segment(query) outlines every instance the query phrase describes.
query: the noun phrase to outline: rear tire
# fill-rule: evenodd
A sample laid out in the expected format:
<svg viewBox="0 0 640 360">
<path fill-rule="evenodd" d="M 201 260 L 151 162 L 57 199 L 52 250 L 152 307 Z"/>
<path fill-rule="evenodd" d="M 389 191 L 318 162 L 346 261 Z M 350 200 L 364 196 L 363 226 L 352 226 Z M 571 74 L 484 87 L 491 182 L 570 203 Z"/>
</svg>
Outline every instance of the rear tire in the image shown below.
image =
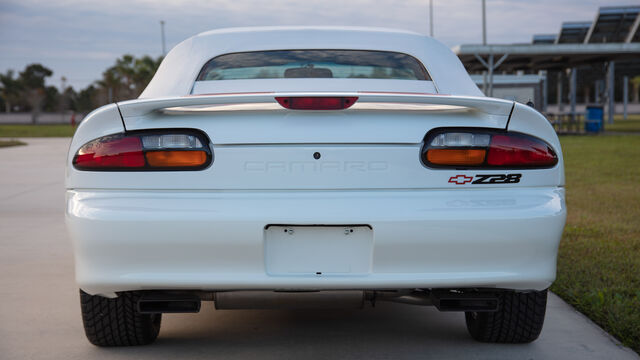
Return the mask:
<svg viewBox="0 0 640 360">
<path fill-rule="evenodd" d="M 91 343 L 97 346 L 107 347 L 114 346 L 130 346 L 151 344 L 157 337 L 160 329 L 162 314 L 140 314 L 137 310 L 137 302 L 140 297 L 140 293 L 134 292 L 123 292 L 116 298 L 111 299 L 100 296 L 89 295 L 80 289 L 82 318 L 86 336 Z"/>
<path fill-rule="evenodd" d="M 466 312 L 465 316 L 468 331 L 475 340 L 483 342 L 502 343 L 528 343 L 537 339 L 543 327 L 547 300 L 547 290 L 522 293 L 506 291 L 499 295 L 499 310 L 495 312 Z"/>
</svg>

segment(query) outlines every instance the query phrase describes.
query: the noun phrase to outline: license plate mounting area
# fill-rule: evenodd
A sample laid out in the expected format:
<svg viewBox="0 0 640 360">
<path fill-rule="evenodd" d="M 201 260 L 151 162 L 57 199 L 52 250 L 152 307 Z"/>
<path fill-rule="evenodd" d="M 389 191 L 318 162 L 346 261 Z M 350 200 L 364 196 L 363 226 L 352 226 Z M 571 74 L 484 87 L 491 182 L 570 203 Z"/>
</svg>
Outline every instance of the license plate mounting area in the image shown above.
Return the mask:
<svg viewBox="0 0 640 360">
<path fill-rule="evenodd" d="M 270 225 L 265 228 L 265 258 L 266 272 L 270 275 L 312 275 L 317 276 L 370 274 L 372 268 L 373 248 L 373 229 L 368 225 Z"/>
</svg>

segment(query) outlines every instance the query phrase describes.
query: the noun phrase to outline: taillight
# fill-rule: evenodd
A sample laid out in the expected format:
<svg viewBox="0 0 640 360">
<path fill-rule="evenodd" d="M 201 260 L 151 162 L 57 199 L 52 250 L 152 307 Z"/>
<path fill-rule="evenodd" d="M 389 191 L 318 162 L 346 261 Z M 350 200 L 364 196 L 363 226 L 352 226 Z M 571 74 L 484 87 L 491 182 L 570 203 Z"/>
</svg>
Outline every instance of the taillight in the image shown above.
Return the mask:
<svg viewBox="0 0 640 360">
<path fill-rule="evenodd" d="M 455 130 L 438 130 L 427 135 L 422 153 L 423 162 L 429 167 L 442 168 L 545 168 L 552 167 L 557 164 L 558 158 L 551 146 L 540 139 L 520 133 L 500 132 L 494 132 L 487 130 Z"/>
<path fill-rule="evenodd" d="M 74 167 L 79 170 L 103 171 L 186 170 L 199 170 L 205 168 L 211 163 L 212 155 L 207 138 L 200 132 L 188 130 L 155 130 L 157 131 L 134 132 L 104 136 L 84 144 L 77 152 L 73 160 Z"/>
<path fill-rule="evenodd" d="M 337 110 L 346 109 L 352 106 L 358 99 L 358 97 L 275 97 L 276 101 L 285 108 L 295 110 Z"/>
</svg>

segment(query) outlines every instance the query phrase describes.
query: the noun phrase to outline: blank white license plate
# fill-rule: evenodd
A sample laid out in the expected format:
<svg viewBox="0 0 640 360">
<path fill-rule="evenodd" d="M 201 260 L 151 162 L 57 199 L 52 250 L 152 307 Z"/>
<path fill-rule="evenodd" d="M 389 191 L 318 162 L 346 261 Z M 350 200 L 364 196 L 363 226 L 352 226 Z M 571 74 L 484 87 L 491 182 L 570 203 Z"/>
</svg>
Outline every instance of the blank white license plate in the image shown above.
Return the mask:
<svg viewBox="0 0 640 360">
<path fill-rule="evenodd" d="M 269 225 L 265 231 L 265 254 L 266 270 L 268 274 L 275 275 L 314 274 L 319 276 L 327 274 L 366 274 L 371 272 L 373 244 L 373 230 L 367 226 L 291 226 Z"/>
</svg>

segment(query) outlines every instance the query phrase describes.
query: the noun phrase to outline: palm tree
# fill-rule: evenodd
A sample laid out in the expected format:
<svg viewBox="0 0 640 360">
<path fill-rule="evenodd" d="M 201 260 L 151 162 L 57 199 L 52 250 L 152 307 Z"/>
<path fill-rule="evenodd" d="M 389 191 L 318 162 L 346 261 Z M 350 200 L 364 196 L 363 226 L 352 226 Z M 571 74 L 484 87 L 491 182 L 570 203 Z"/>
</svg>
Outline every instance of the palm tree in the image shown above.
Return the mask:
<svg viewBox="0 0 640 360">
<path fill-rule="evenodd" d="M 154 59 L 147 55 L 135 60 L 134 69 L 133 82 L 135 86 L 135 97 L 139 96 L 140 94 L 151 80 L 158 68 L 163 58 L 161 57 Z"/>
<path fill-rule="evenodd" d="M 110 103 L 118 101 L 118 97 L 122 83 L 118 73 L 112 68 L 108 68 L 103 74 L 102 80 L 97 81 L 96 84 L 100 87 L 105 91 L 107 96 L 106 103 Z"/>
<path fill-rule="evenodd" d="M 127 54 L 117 59 L 115 64 L 104 72 L 102 80 L 95 83 L 109 94 L 108 98 L 108 102 L 118 101 L 138 97 L 154 75 L 163 58 L 154 59 L 149 56 L 144 56 L 140 58 L 136 58 L 132 55 Z"/>
</svg>

